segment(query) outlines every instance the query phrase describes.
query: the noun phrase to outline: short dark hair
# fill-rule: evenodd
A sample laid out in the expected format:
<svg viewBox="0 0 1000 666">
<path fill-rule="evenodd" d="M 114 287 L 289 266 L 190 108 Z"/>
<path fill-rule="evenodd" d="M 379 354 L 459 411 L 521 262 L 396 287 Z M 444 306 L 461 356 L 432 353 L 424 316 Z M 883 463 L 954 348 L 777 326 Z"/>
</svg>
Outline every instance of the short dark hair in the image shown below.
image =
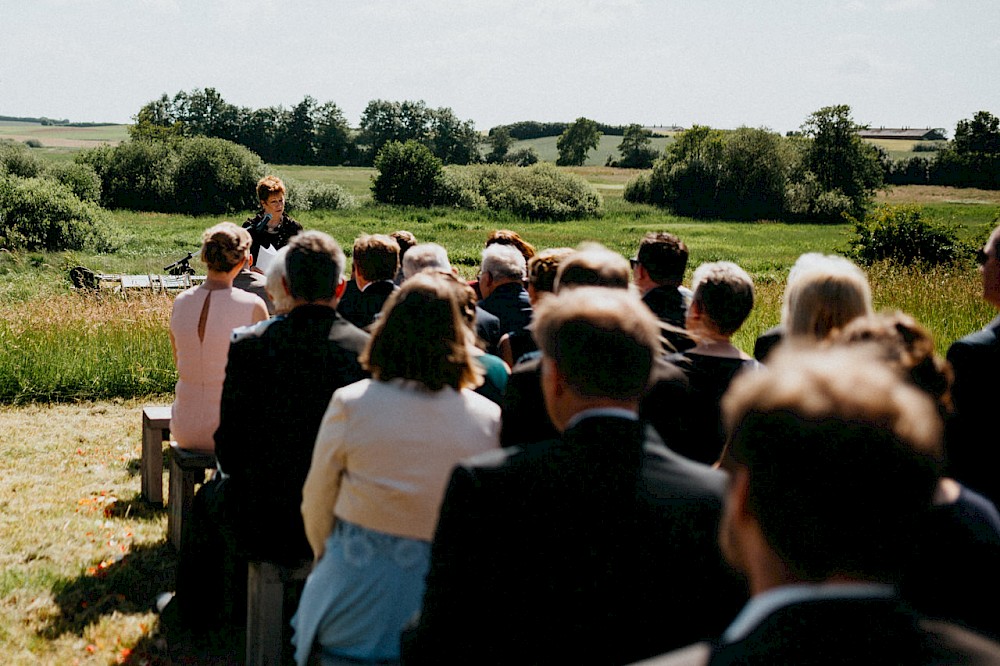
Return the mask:
<svg viewBox="0 0 1000 666">
<path fill-rule="evenodd" d="M 635 260 L 643 266 L 653 281 L 662 285 L 681 284 L 687 265 L 689 255 L 688 248 L 676 235 L 666 232 L 647 232 L 642 239 Z"/>
<path fill-rule="evenodd" d="M 737 331 L 749 315 L 754 305 L 754 286 L 751 278 L 742 268 L 731 262 L 722 261 L 700 264 L 692 276 L 693 302 L 697 304 L 704 315 L 722 335 L 730 336 Z"/>
<path fill-rule="evenodd" d="M 371 282 L 394 279 L 398 270 L 400 250 L 397 241 L 388 235 L 380 234 L 363 235 L 355 240 L 352 253 L 354 265 L 363 278 Z"/>
<path fill-rule="evenodd" d="M 335 295 L 337 285 L 341 282 L 346 261 L 345 255 L 335 240 L 329 235 L 319 231 L 309 230 L 297 234 L 289 240 L 285 266 L 286 278 L 289 291 L 294 298 L 312 302 L 328 300 Z"/>
<path fill-rule="evenodd" d="M 860 347 L 776 353 L 765 369 L 737 375 L 722 401 L 729 437 L 721 465 L 733 475 L 746 471 L 748 511 L 755 517 L 768 544 L 798 580 L 819 582 L 840 573 L 878 581 L 895 581 L 922 527 L 942 469 L 942 422 L 930 398 Z"/>
<path fill-rule="evenodd" d="M 533 334 L 544 356 L 552 360 L 571 387 L 581 395 L 591 397 L 607 397 L 621 400 L 638 399 L 648 383 L 654 361 L 660 350 L 658 320 L 637 296 L 627 290 L 611 289 L 600 287 L 578 287 L 561 292 L 540 302 L 534 314 Z"/>
<path fill-rule="evenodd" d="M 559 265 L 555 282 L 555 291 L 558 292 L 568 287 L 595 286 L 625 289 L 629 289 L 629 266 L 627 261 L 620 255 L 596 243 L 584 245 L 577 251 L 563 258 Z"/>
<path fill-rule="evenodd" d="M 359 357 L 359 361 L 376 379 L 384 381 L 396 378 L 415 380 L 432 390 L 439 390 L 447 386 L 457 389 L 475 387 L 482 383 L 482 371 L 470 354 L 468 345 L 470 334 L 460 312 L 455 288 L 439 275 L 427 271 L 411 277 L 391 295 L 374 327 L 366 349 Z"/>
</svg>

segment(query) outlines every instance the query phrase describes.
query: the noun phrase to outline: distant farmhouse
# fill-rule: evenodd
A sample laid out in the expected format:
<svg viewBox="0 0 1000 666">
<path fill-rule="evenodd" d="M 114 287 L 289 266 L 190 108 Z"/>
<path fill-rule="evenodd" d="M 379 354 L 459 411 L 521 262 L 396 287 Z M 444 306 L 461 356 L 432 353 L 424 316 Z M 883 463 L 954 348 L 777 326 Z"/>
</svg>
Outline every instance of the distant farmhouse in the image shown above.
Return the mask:
<svg viewBox="0 0 1000 666">
<path fill-rule="evenodd" d="M 891 128 L 879 127 L 859 130 L 858 134 L 863 138 L 870 139 L 894 139 L 917 140 L 946 140 L 946 130 L 943 128 L 926 128 L 922 129 L 900 128 Z"/>
</svg>

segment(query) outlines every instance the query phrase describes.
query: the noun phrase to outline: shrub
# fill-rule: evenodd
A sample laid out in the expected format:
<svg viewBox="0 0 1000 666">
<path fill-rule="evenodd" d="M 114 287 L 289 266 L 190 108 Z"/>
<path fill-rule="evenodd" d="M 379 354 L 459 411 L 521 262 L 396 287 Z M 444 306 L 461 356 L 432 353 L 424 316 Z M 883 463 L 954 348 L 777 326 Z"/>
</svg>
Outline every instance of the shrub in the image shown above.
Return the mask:
<svg viewBox="0 0 1000 666">
<path fill-rule="evenodd" d="M 448 167 L 444 171 L 441 183 L 442 187 L 442 197 L 448 204 L 459 208 L 471 210 L 482 210 L 487 208 L 487 202 L 480 192 L 480 183 L 478 171 L 470 168 Z"/>
<path fill-rule="evenodd" d="M 933 225 L 922 218 L 920 209 L 914 206 L 896 206 L 887 205 L 878 207 L 861 221 L 851 218 L 854 224 L 854 236 L 849 240 L 850 255 L 860 263 L 869 264 L 884 260 L 903 265 L 921 263 L 934 265 L 950 263 L 968 254 L 969 248 L 959 240 L 954 227 L 943 227 Z"/>
<path fill-rule="evenodd" d="M 85 151 L 77 156 L 76 162 L 92 166 L 101 180 L 101 204 L 108 208 L 120 208 L 149 211 L 168 211 L 174 209 L 173 190 L 173 177 L 177 162 L 176 152 L 168 142 L 126 141 L 115 147 L 105 146 Z"/>
<path fill-rule="evenodd" d="M 854 203 L 851 199 L 838 190 L 824 190 L 813 173 L 807 171 L 802 174 L 799 180 L 789 183 L 786 189 L 786 206 L 788 211 L 792 216 L 816 222 L 842 223 L 845 215 L 849 215 L 853 209 Z"/>
<path fill-rule="evenodd" d="M 288 210 L 336 210 L 353 208 L 357 206 L 357 200 L 342 187 L 334 183 L 326 183 L 312 180 L 296 181 L 285 179 Z"/>
<path fill-rule="evenodd" d="M 25 145 L 31 148 L 42 148 L 43 146 L 42 142 L 35 138 L 31 138 L 24 141 Z"/>
<path fill-rule="evenodd" d="M 44 169 L 43 164 L 25 145 L 3 138 L 0 142 L 0 173 L 5 172 L 12 175 L 24 178 L 37 177 Z"/>
<path fill-rule="evenodd" d="M 885 177 L 886 183 L 894 185 L 917 184 L 928 184 L 931 162 L 927 157 L 913 156 L 908 158 L 891 163 Z"/>
<path fill-rule="evenodd" d="M 922 141 L 918 142 L 915 142 L 912 148 L 912 152 L 936 152 L 945 149 L 948 144 L 946 141 Z"/>
<path fill-rule="evenodd" d="M 599 194 L 586 180 L 578 175 L 562 172 L 547 163 L 526 168 L 494 165 L 478 168 L 479 192 L 485 200 L 487 207 L 497 211 L 507 211 L 535 220 L 561 220 L 578 218 L 599 213 L 602 201 Z"/>
<path fill-rule="evenodd" d="M 261 158 L 244 147 L 226 140 L 213 138 L 193 138 L 179 142 L 178 158 L 173 180 L 176 211 L 192 214 L 220 214 L 254 208 L 257 203 L 255 189 L 257 181 L 264 175 L 264 168 Z"/>
<path fill-rule="evenodd" d="M 99 204 L 101 193 L 101 179 L 91 165 L 76 163 L 55 163 L 48 166 L 45 172 L 48 176 L 68 187 L 79 199 Z"/>
<path fill-rule="evenodd" d="M 414 140 L 409 140 L 404 143 L 390 141 L 383 146 L 375 158 L 375 167 L 379 173 L 372 178 L 372 190 L 374 199 L 378 202 L 401 205 L 430 206 L 439 203 L 445 203 L 448 197 L 442 162 L 432 154 L 429 148 Z"/>
<path fill-rule="evenodd" d="M 14 176 L 0 180 L 0 246 L 12 249 L 57 251 L 89 249 L 98 252 L 115 251 L 120 243 L 120 233 L 109 221 L 105 212 L 94 203 L 80 201 L 69 188 L 51 179 L 35 178 L 21 178 Z"/>
<path fill-rule="evenodd" d="M 504 159 L 504 163 L 510 164 L 516 166 L 530 166 L 536 164 L 539 160 L 538 156 L 535 150 L 530 147 L 526 147 L 507 153 Z"/>
</svg>

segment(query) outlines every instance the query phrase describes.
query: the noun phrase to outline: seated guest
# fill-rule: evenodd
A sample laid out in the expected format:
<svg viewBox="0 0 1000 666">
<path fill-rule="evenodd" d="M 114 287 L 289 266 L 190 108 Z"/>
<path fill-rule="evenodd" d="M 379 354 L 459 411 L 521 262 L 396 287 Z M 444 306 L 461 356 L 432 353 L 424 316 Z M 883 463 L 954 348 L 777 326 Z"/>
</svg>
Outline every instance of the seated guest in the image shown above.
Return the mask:
<svg viewBox="0 0 1000 666">
<path fill-rule="evenodd" d="M 417 244 L 416 238 L 411 232 L 403 230 L 398 230 L 389 234 L 397 243 L 400 249 L 399 258 L 400 265 L 393 282 L 398 286 L 401 284 L 404 278 L 402 267 L 405 256 L 409 249 L 413 247 Z"/>
<path fill-rule="evenodd" d="M 266 284 L 266 277 L 259 272 L 252 270 L 248 263 L 235 277 L 233 281 L 233 287 L 253 294 L 261 298 L 264 302 L 270 316 L 275 314 L 275 307 L 267 291 Z"/>
<path fill-rule="evenodd" d="M 485 248 L 495 244 L 507 245 L 516 248 L 522 255 L 526 263 L 535 255 L 536 251 L 533 245 L 520 237 L 520 235 L 515 231 L 503 229 L 499 229 L 491 231 L 485 243 Z M 474 290 L 478 300 L 482 300 L 484 296 L 480 288 L 479 279 L 468 282 Z"/>
<path fill-rule="evenodd" d="M 267 319 L 267 310 L 263 301 L 253 294 L 234 288 L 233 280 L 249 262 L 250 234 L 229 221 L 207 229 L 202 236 L 201 260 L 206 264 L 207 278 L 203 283 L 179 294 L 174 301 L 169 325 L 170 339 L 178 375 L 171 415 L 171 436 L 181 448 L 214 452 L 213 434 L 219 423 L 219 413 L 229 342 L 233 329 Z"/>
<path fill-rule="evenodd" d="M 441 245 L 434 243 L 423 243 L 414 247 L 403 259 L 403 268 L 404 280 L 427 269 L 432 269 L 444 272 L 450 272 L 457 275 L 449 260 L 446 249 Z M 495 355 L 497 346 L 501 336 L 499 318 L 483 309 L 476 304 L 474 310 L 474 330 L 487 353 Z"/>
<path fill-rule="evenodd" d="M 894 585 L 925 525 L 941 469 L 941 421 L 933 401 L 871 355 L 858 350 L 828 350 L 778 354 L 769 368 L 736 377 L 722 404 L 730 436 L 722 465 L 731 474 L 719 540 L 728 559 L 747 576 L 753 597 L 717 642 L 690 647 L 649 664 L 1000 664 L 1000 645 L 954 625 L 925 619 L 897 596 Z"/>
<path fill-rule="evenodd" d="M 992 502 L 948 476 L 939 481 L 930 518 L 909 560 L 900 587 L 903 598 L 925 615 L 955 622 L 996 639 L 1000 636 L 1000 620 L 990 607 L 975 602 L 976 598 L 994 598 L 1000 594 L 1000 576 L 995 565 L 1000 559 L 1000 515 Z M 935 353 L 932 335 L 911 317 L 899 311 L 857 318 L 831 339 L 837 345 L 870 345 L 879 358 L 933 398 L 943 417 L 951 412 L 950 388 L 952 375 L 950 365 Z"/>
<path fill-rule="evenodd" d="M 844 326 L 854 318 L 872 313 L 871 290 L 864 270 L 842 256 L 808 253 L 799 257 L 790 271 L 783 296 L 780 325 L 767 331 L 759 337 L 755 344 L 754 357 L 763 362 L 778 343 L 785 339 L 793 339 L 799 344 L 811 344 L 824 339 L 833 331 Z"/>
<path fill-rule="evenodd" d="M 523 329 L 531 320 L 532 309 L 527 293 L 523 285 L 526 272 L 526 263 L 523 257 L 514 247 L 500 244 L 489 245 L 483 252 L 479 283 L 483 299 L 479 302 L 479 306 L 499 318 L 501 327 L 501 334 Z"/>
<path fill-rule="evenodd" d="M 434 538 L 422 610 L 417 625 L 403 637 L 403 663 L 549 664 L 556 663 L 625 663 L 718 631 L 744 598 L 742 587 L 724 566 L 715 536 L 726 478 L 722 473 L 671 453 L 638 417 L 639 400 L 660 350 L 658 321 L 639 300 L 626 290 L 580 287 L 541 301 L 534 327 L 542 354 L 544 402 L 561 436 L 529 449 L 514 448 L 464 460 L 451 475 Z"/>
<path fill-rule="evenodd" d="M 534 309 L 543 294 L 550 294 L 554 292 L 556 274 L 561 261 L 575 251 L 571 248 L 554 248 L 544 250 L 532 257 L 527 263 L 527 291 L 530 303 Z M 526 329 L 521 330 L 505 334 L 498 345 L 499 355 L 511 368 L 527 354 L 538 351 L 531 333 Z"/>
<path fill-rule="evenodd" d="M 301 224 L 285 214 L 286 190 L 284 183 L 277 176 L 266 176 L 257 183 L 256 190 L 261 209 L 255 216 L 247 219 L 242 226 L 247 229 L 252 238 L 251 252 L 254 268 L 259 272 L 263 272 L 256 268 L 260 247 L 270 247 L 276 250 L 286 246 L 291 237 L 303 231 Z"/>
<path fill-rule="evenodd" d="M 284 284 L 286 279 L 285 263 L 288 251 L 287 246 L 277 252 L 266 274 L 265 287 L 274 309 L 272 314 L 280 316 L 285 315 L 294 308 L 294 300 L 285 289 Z"/>
<path fill-rule="evenodd" d="M 682 283 L 688 260 L 688 248 L 676 235 L 665 232 L 648 232 L 642 239 L 636 256 L 630 260 L 636 285 L 642 294 L 643 301 L 664 324 L 664 337 L 668 344 L 668 351 L 682 351 L 693 346 L 694 342 L 685 333 L 686 317 L 692 294 Z"/>
<path fill-rule="evenodd" d="M 730 343 L 730 339 L 750 314 L 754 303 L 754 289 L 752 279 L 743 269 L 731 262 L 702 263 L 695 271 L 692 279 L 693 297 L 688 310 L 686 328 L 696 342 L 694 348 L 666 357 L 686 374 L 690 387 L 690 409 L 685 416 L 686 438 L 672 446 L 674 451 L 703 463 L 712 464 L 718 460 L 725 442 L 725 435 L 720 413 L 721 398 L 735 375 L 744 369 L 758 367 L 759 363 Z"/>
<path fill-rule="evenodd" d="M 501 438 L 502 446 L 524 445 L 557 437 L 558 432 L 545 410 L 541 389 L 541 360 L 536 357 L 523 360 L 513 369 L 504 399 Z M 642 397 L 639 412 L 644 421 L 651 423 L 668 446 L 675 446 L 684 433 L 683 420 L 687 409 L 688 383 L 682 372 L 670 363 L 658 357 L 648 386 Z M 627 291 L 629 287 L 629 264 L 622 256 L 595 243 L 581 245 L 581 249 L 570 254 L 560 262 L 554 284 L 556 294 L 578 287 L 595 286 Z"/>
<path fill-rule="evenodd" d="M 234 618 L 244 623 L 248 559 L 294 564 L 312 557 L 301 517 L 302 491 L 321 420 L 335 390 L 367 377 L 357 358 L 367 344 L 369 335 L 340 318 L 336 311 L 337 300 L 344 289 L 343 272 L 347 258 L 332 237 L 318 231 L 306 231 L 290 239 L 284 264 L 286 276 L 281 284 L 295 305 L 288 314 L 233 332 L 222 395 L 219 426 L 214 435 L 221 484 L 205 484 L 198 493 L 187 533 L 197 536 L 195 543 L 183 545 L 178 577 L 178 594 L 183 616 L 202 619 L 203 625 Z"/>
<path fill-rule="evenodd" d="M 351 310 L 341 309 L 341 315 L 350 322 L 360 328 L 367 328 L 376 318 L 391 294 L 398 288 L 393 281 L 399 267 L 399 247 L 395 240 L 384 234 L 362 235 L 354 241 L 352 273 L 359 292 Z"/>
<path fill-rule="evenodd" d="M 431 540 L 448 475 L 460 459 L 498 446 L 499 406 L 471 391 L 482 379 L 466 348 L 467 333 L 453 287 L 439 275 L 422 274 L 409 278 L 390 299 L 360 360 L 374 377 L 337 390 L 324 417 L 302 493 L 302 516 L 317 564 L 307 580 L 294 621 L 297 664 L 307 664 L 314 649 L 326 658 L 383 664 L 399 659 L 399 635 L 405 623 L 419 609 L 429 558 Z"/>
<path fill-rule="evenodd" d="M 948 427 L 948 448 L 950 471 L 957 479 L 985 495 L 995 503 L 1000 503 L 1000 483 L 996 471 L 1000 465 L 1000 449 L 995 445 L 996 433 L 992 416 L 998 402 L 994 390 L 1000 371 L 1000 316 L 997 316 L 981 330 L 970 334 L 954 342 L 947 352 L 947 358 L 954 370 L 954 382 L 953 395 L 955 414 Z M 995 308 L 1000 309 L 1000 225 L 992 231 L 978 257 L 981 267 L 983 299 Z"/>
</svg>

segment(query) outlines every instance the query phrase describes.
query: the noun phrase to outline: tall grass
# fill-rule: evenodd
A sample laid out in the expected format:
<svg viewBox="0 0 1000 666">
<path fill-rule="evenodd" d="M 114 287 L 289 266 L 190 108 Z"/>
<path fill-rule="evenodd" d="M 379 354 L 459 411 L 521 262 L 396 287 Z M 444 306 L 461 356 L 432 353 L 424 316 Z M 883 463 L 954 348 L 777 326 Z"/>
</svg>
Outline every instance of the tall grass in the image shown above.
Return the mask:
<svg viewBox="0 0 1000 666">
<path fill-rule="evenodd" d="M 128 300 L 112 294 L 79 293 L 52 296 L 14 304 L 0 313 L 0 402 L 18 404 L 30 402 L 56 402 L 137 397 L 172 393 L 176 378 L 167 329 L 172 300 L 169 296 L 147 294 L 131 295 Z"/>
</svg>

